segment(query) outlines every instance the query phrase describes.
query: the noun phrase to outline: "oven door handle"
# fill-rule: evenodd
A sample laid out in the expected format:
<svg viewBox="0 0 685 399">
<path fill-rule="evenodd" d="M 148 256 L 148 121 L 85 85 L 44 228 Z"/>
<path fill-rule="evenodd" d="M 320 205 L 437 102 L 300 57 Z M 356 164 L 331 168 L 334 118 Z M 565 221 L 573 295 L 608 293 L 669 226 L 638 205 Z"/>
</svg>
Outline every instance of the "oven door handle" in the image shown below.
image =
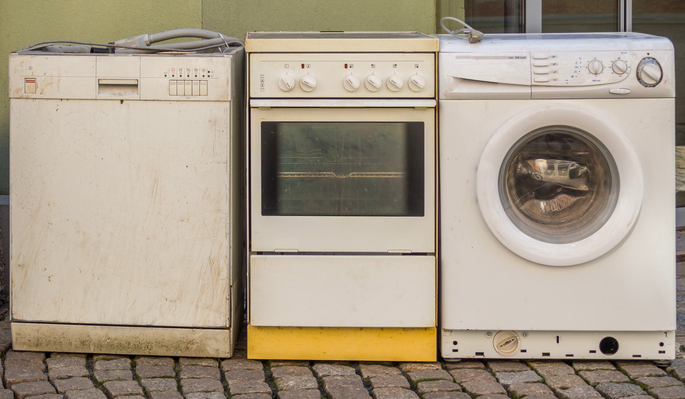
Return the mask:
<svg viewBox="0 0 685 399">
<path fill-rule="evenodd" d="M 256 108 L 358 108 L 376 107 L 397 108 L 432 108 L 436 107 L 436 100 L 432 99 L 419 100 L 413 99 L 373 99 L 369 100 L 359 99 L 342 100 L 322 99 L 285 99 L 281 100 L 275 99 L 250 99 L 250 106 Z"/>
</svg>

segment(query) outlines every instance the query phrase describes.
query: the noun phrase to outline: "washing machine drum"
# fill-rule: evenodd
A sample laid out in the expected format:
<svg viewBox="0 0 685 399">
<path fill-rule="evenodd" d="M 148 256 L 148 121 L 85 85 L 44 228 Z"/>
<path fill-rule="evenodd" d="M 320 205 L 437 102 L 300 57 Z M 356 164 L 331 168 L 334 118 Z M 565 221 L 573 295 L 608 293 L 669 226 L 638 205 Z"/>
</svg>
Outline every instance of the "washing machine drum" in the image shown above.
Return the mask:
<svg viewBox="0 0 685 399">
<path fill-rule="evenodd" d="M 479 204 L 485 220 L 497 238 L 512 251 L 529 260 L 550 266 L 568 266 L 586 262 L 602 255 L 619 243 L 629 232 L 638 215 L 642 197 L 642 175 L 637 156 L 626 136 L 613 124 L 593 112 L 574 105 L 546 105 L 523 112 L 502 126 L 490 140 L 480 160 L 477 178 Z"/>
</svg>

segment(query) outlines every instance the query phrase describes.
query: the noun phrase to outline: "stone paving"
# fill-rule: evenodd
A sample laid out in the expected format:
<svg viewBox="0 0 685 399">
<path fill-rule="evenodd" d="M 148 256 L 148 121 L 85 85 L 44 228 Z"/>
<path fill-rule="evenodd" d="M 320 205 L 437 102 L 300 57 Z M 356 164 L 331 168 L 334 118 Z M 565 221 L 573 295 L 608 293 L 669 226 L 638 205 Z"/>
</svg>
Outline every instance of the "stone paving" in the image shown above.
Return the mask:
<svg viewBox="0 0 685 399">
<path fill-rule="evenodd" d="M 0 377 L 0 399 L 318 399 L 498 399 L 503 398 L 560 399 L 685 399 L 685 267 L 685 232 L 678 232 L 676 236 L 678 249 L 677 258 L 678 313 L 677 358 L 668 367 L 645 361 L 477 361 L 418 363 L 376 362 L 262 361 L 246 360 L 246 338 L 244 329 L 234 355 L 231 359 L 209 359 L 20 352 L 11 350 L 11 336 L 8 321 L 0 321 Z"/>
</svg>

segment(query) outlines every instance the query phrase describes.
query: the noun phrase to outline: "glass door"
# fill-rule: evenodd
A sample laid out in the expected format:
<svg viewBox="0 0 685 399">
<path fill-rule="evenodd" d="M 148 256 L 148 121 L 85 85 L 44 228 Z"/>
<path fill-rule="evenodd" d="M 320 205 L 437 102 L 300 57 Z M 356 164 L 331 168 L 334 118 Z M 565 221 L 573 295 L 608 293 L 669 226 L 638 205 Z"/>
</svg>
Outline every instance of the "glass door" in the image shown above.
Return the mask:
<svg viewBox="0 0 685 399">
<path fill-rule="evenodd" d="M 434 252 L 435 178 L 435 109 L 364 108 L 275 108 L 271 109 L 252 109 L 251 144 L 251 187 L 252 251 L 375 252 L 399 251 L 404 252 Z"/>
</svg>

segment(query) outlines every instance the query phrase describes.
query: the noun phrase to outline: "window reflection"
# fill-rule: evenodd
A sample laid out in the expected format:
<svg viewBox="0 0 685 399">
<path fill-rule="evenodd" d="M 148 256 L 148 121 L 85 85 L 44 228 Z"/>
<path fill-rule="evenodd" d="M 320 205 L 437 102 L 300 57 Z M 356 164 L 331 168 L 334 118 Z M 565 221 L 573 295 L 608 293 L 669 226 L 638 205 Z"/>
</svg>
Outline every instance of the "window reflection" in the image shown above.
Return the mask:
<svg viewBox="0 0 685 399">
<path fill-rule="evenodd" d="M 574 1 L 562 0 L 544 0 L 542 3 L 542 32 L 548 33 L 577 32 L 614 32 L 618 30 L 618 25 L 619 6 L 618 1 L 612 0 Z"/>
</svg>

